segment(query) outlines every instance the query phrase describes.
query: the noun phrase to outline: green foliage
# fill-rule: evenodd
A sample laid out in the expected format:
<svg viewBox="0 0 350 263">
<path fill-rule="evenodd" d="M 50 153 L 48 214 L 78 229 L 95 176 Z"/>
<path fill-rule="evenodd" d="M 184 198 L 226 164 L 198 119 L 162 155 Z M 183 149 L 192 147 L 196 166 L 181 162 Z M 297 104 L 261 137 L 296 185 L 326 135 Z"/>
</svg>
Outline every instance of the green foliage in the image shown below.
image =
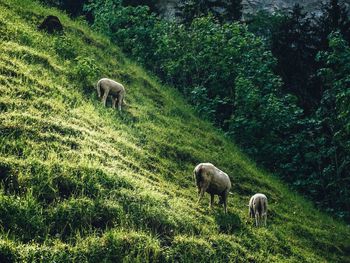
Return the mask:
<svg viewBox="0 0 350 263">
<path fill-rule="evenodd" d="M 91 86 L 99 75 L 100 75 L 99 69 L 96 62 L 93 58 L 91 58 L 84 56 L 79 56 L 75 58 L 76 65 L 75 63 L 75 65 L 72 78 L 77 79 L 81 81 L 81 85 L 86 91 L 87 87 L 87 86 Z"/>
<path fill-rule="evenodd" d="M 199 114 L 201 116 L 205 116 L 205 118 L 213 122 L 215 121 L 215 117 L 216 109 L 221 105 L 227 104 L 225 103 L 227 102 L 223 100 L 218 97 L 218 96 L 213 99 L 209 98 L 207 89 L 204 87 L 194 87 L 190 95 L 190 101 L 194 106 L 196 110 Z"/>
<path fill-rule="evenodd" d="M 345 0 L 329 0 L 329 2 L 324 3 L 322 6 L 322 14 L 317 20 L 318 27 L 317 30 L 317 34 L 319 35 L 322 49 L 328 48 L 328 37 L 331 32 L 340 31 L 344 39 L 350 44 L 350 24 L 349 7 Z"/>
<path fill-rule="evenodd" d="M 316 112 L 318 121 L 318 129 L 321 133 L 319 141 L 319 146 L 321 158 L 328 161 L 322 164 L 321 174 L 323 179 L 322 184 L 323 188 L 332 193 L 328 198 L 327 203 L 335 202 L 340 209 L 339 215 L 343 217 L 349 217 L 349 205 L 347 200 L 350 200 L 350 195 L 346 188 L 350 179 L 348 171 L 350 167 L 349 151 L 350 139 L 350 113 L 349 109 L 350 97 L 350 51 L 349 44 L 343 39 L 339 33 L 332 33 L 329 38 L 330 51 L 320 53 L 318 59 L 325 63 L 325 67 L 319 70 L 319 74 L 323 79 L 327 90 L 324 92 L 320 106 Z"/>
<path fill-rule="evenodd" d="M 39 0 L 45 4 L 52 6 L 54 6 L 64 10 L 69 14 L 75 17 L 82 14 L 84 4 L 88 2 L 88 0 L 73 0 L 75 1 L 67 0 Z"/>
<path fill-rule="evenodd" d="M 315 60 L 315 56 L 318 51 L 318 39 L 314 22 L 310 16 L 302 10 L 300 6 L 296 5 L 292 11 L 281 19 L 276 23 L 271 35 L 271 49 L 278 62 L 276 71 L 282 78 L 284 83 L 281 89 L 286 93 L 290 93 L 298 97 L 298 105 L 308 112 L 315 108 L 322 95 L 322 85 L 316 75 L 317 64 Z"/>
<path fill-rule="evenodd" d="M 346 50 L 344 41 L 328 39 L 328 35 L 334 30 L 339 30 L 342 39 L 349 40 L 349 28 L 350 22 L 346 6 L 339 1 L 333 0 L 323 5 L 319 18 L 314 18 L 297 6 L 289 13 L 284 15 L 276 15 L 258 14 L 249 25 L 250 29 L 266 38 L 277 60 L 276 72 L 281 76 L 283 83 L 280 90 L 285 94 L 293 94 L 296 99 L 295 104 L 299 106 L 303 111 L 296 109 L 286 115 L 291 118 L 273 117 L 283 122 L 289 129 L 276 133 L 280 143 L 272 143 L 264 138 L 262 145 L 257 146 L 258 151 L 254 157 L 270 169 L 275 170 L 280 174 L 297 189 L 311 197 L 319 206 L 323 206 L 327 210 L 344 218 L 349 219 L 348 207 L 347 180 L 342 169 L 348 167 L 348 157 L 344 150 L 349 143 L 347 136 L 339 136 L 348 125 L 346 121 L 339 121 L 340 105 L 336 103 L 337 83 L 334 79 L 336 76 L 345 75 L 344 70 L 338 65 L 344 65 L 344 69 L 349 64 L 346 53 L 335 52 L 335 43 L 342 43 L 342 48 Z M 280 155 L 279 159 L 274 159 L 270 162 L 271 155 L 264 154 L 266 147 Z M 347 92 L 347 83 L 342 81 L 343 97 Z M 329 64 L 338 57 L 334 64 Z M 274 116 L 273 111 L 267 114 Z M 288 143 L 283 142 L 288 137 Z M 342 192 L 342 198 L 337 194 Z M 274 127 L 279 124 L 274 122 Z M 342 106 L 343 110 L 348 106 Z M 266 26 L 270 20 L 270 25 Z"/>
<path fill-rule="evenodd" d="M 84 6 L 84 8 L 87 12 L 91 12 L 94 16 L 94 22 L 93 27 L 98 30 L 108 35 L 114 42 L 119 43 L 123 48 L 125 52 L 134 54 L 136 58 L 143 56 L 141 60 L 150 62 L 154 61 L 152 50 L 154 52 L 152 34 L 152 30 L 156 25 L 158 19 L 150 10 L 148 6 L 138 6 L 134 7 L 130 6 L 124 7 L 122 5 L 122 1 L 118 0 L 113 0 L 103 1 L 95 0 Z"/>
<path fill-rule="evenodd" d="M 144 6 L 148 6 L 152 12 L 159 12 L 158 7 L 159 0 L 123 0 L 122 3 L 125 6 L 139 6 L 143 5 Z"/>
<path fill-rule="evenodd" d="M 202 16 L 206 16 L 210 14 L 219 20 L 227 22 L 237 21 L 241 18 L 242 12 L 242 7 L 241 0 L 201 0 L 197 1 L 191 0 L 181 0 L 177 5 L 177 15 L 181 20 L 184 24 L 190 24 L 194 19 Z"/>
<path fill-rule="evenodd" d="M 246 18 L 249 31 L 253 32 L 256 35 L 260 37 L 264 38 L 265 42 L 267 42 L 270 47 L 271 43 L 272 37 L 277 27 L 282 24 L 285 19 L 285 15 L 282 13 L 276 13 L 272 14 L 266 11 L 258 11 L 255 15 L 251 15 L 247 14 L 247 18 Z"/>
</svg>

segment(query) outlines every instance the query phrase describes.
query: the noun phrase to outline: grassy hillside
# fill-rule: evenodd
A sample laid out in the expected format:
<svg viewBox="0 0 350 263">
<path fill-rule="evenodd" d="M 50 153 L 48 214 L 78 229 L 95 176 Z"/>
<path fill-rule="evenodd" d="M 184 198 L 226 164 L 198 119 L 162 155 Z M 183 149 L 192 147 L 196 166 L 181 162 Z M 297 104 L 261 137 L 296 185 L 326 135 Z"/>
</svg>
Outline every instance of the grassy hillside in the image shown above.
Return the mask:
<svg viewBox="0 0 350 263">
<path fill-rule="evenodd" d="M 46 8 L 27 0 L 0 0 L 0 213 L 0 262 L 28 261 L 43 262 L 117 262 L 122 260 L 128 262 L 160 261 L 173 262 L 297 262 L 350 262 L 350 228 L 313 209 L 313 205 L 290 191 L 273 177 L 256 168 L 238 149 L 208 123 L 197 118 L 180 94 L 168 87 L 163 86 L 134 63 L 125 58 L 121 52 L 103 37 L 93 32 L 82 22 L 75 22 L 56 10 Z M 210 161 L 229 174 L 233 183 L 233 195 L 229 197 L 229 213 L 224 215 L 221 207 L 215 207 L 211 212 L 208 208 L 208 196 L 200 205 L 196 205 L 197 193 L 192 177 L 192 171 L 196 163 Z M 106 76 L 118 80 L 126 85 L 129 106 L 121 114 L 110 108 L 104 108 L 98 100 L 93 86 L 97 79 Z M 270 208 L 267 228 L 256 229 L 248 218 L 247 205 L 250 195 L 261 191 L 268 196 Z M 65 27 L 65 34 L 53 36 L 36 30 L 37 26 L 48 13 L 59 16 Z"/>
</svg>

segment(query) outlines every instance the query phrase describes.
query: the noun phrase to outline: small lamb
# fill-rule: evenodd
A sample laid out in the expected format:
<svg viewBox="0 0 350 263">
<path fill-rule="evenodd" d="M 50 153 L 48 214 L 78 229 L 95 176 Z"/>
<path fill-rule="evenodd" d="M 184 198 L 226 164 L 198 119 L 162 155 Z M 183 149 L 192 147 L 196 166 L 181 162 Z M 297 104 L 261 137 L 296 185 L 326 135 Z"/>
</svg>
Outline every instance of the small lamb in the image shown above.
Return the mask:
<svg viewBox="0 0 350 263">
<path fill-rule="evenodd" d="M 249 205 L 249 215 L 251 218 L 255 218 L 256 226 L 261 226 L 262 224 L 262 219 L 264 219 L 264 226 L 266 226 L 267 216 L 267 209 L 268 207 L 267 198 L 264 194 L 258 193 L 257 193 L 250 198 Z"/>
</svg>

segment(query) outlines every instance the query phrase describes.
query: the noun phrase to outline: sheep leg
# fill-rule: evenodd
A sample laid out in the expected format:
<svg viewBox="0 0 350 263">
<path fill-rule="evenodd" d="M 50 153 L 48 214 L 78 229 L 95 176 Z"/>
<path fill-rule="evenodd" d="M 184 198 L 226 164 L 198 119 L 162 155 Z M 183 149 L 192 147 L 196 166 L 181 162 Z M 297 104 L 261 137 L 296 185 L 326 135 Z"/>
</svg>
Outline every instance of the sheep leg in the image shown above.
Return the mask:
<svg viewBox="0 0 350 263">
<path fill-rule="evenodd" d="M 211 196 L 209 208 L 211 209 L 213 207 L 214 201 L 214 194 L 211 194 Z"/>
<path fill-rule="evenodd" d="M 121 111 L 121 107 L 123 103 L 124 96 L 122 92 L 119 92 L 118 95 L 118 110 Z"/>
<path fill-rule="evenodd" d="M 199 197 L 197 203 L 198 203 L 198 205 L 203 197 L 204 193 L 205 192 L 201 190 L 199 194 Z"/>
<path fill-rule="evenodd" d="M 255 213 L 255 219 L 257 228 L 258 226 L 258 217 L 259 217 L 258 213 Z"/>
<path fill-rule="evenodd" d="M 259 226 L 260 228 L 262 225 L 262 214 L 260 213 L 258 218 Z"/>
<path fill-rule="evenodd" d="M 267 218 L 267 199 L 265 199 L 264 206 L 264 224 L 266 228 L 267 222 L 266 224 Z"/>
<path fill-rule="evenodd" d="M 198 203 L 200 203 L 201 199 L 203 198 L 204 194 L 205 193 L 207 189 L 209 184 L 207 183 L 203 183 L 199 186 L 200 190 L 199 194 L 199 198 L 197 202 Z"/>
<path fill-rule="evenodd" d="M 103 105 L 106 106 L 106 101 L 109 93 L 109 89 L 105 89 L 104 92 L 104 94 L 101 101 L 102 101 Z"/>
<path fill-rule="evenodd" d="M 249 207 L 249 214 L 250 218 L 255 218 L 255 216 L 254 211 L 252 207 Z"/>
<path fill-rule="evenodd" d="M 224 203 L 223 198 L 222 196 L 219 196 L 219 200 L 218 205 L 222 205 Z"/>
<path fill-rule="evenodd" d="M 117 98 L 112 97 L 112 108 L 115 109 L 116 107 Z"/>
<path fill-rule="evenodd" d="M 205 191 L 202 187 L 199 194 L 199 197 L 197 203 L 201 203 L 200 202 L 204 195 Z"/>
<path fill-rule="evenodd" d="M 262 216 L 260 213 L 258 219 L 259 227 L 263 226 L 262 225 Z"/>
</svg>

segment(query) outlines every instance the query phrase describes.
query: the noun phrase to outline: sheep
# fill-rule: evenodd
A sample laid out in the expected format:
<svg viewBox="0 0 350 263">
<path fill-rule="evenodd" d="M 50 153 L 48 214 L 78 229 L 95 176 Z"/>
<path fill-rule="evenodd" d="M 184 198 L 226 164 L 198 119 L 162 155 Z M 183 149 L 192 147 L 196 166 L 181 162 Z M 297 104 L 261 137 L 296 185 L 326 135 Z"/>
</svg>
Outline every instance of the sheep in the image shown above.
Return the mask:
<svg viewBox="0 0 350 263">
<path fill-rule="evenodd" d="M 198 193 L 199 197 L 197 203 L 199 203 L 203 197 L 205 192 L 208 192 L 211 196 L 210 204 L 209 207 L 212 208 L 214 201 L 214 195 L 218 195 L 220 199 L 219 204 L 224 204 L 224 209 L 225 215 L 227 212 L 227 199 L 230 192 L 231 186 L 231 182 L 229 176 L 225 173 L 210 163 L 200 163 L 195 167 L 194 172 L 194 178 L 196 182 L 198 189 Z"/>
<path fill-rule="evenodd" d="M 126 104 L 124 97 L 125 97 L 125 89 L 123 85 L 113 80 L 106 78 L 101 78 L 97 83 L 97 87 L 96 87 L 99 99 L 102 95 L 100 90 L 103 90 L 103 94 L 102 100 L 101 100 L 104 106 L 106 106 L 106 100 L 109 94 L 110 95 L 112 96 L 112 107 L 116 109 L 116 104 L 118 100 L 118 110 L 121 111 L 121 106 Z"/>
<path fill-rule="evenodd" d="M 257 227 L 262 225 L 262 219 L 264 219 L 264 226 L 266 226 L 267 216 L 267 209 L 268 207 L 267 198 L 264 194 L 258 193 L 257 193 L 250 198 L 249 205 L 249 215 L 251 218 L 255 218 L 256 225 Z"/>
</svg>

